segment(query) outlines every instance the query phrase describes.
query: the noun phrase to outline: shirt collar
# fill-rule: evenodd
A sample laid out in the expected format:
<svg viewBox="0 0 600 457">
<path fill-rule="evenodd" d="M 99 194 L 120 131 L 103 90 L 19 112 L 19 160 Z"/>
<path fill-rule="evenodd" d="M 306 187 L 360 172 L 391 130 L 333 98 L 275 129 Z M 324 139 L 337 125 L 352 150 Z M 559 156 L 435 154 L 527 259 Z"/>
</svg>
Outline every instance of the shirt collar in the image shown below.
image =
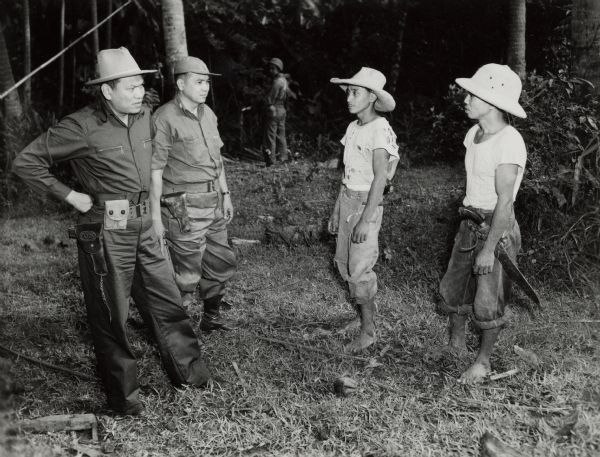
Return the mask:
<svg viewBox="0 0 600 457">
<path fill-rule="evenodd" d="M 198 106 L 197 113 L 194 113 L 187 109 L 183 104 L 180 96 L 178 92 L 175 97 L 174 101 L 176 105 L 180 108 L 183 114 L 189 116 L 193 116 L 194 118 L 199 120 L 203 117 L 204 107 L 204 103 L 199 104 Z"/>
</svg>

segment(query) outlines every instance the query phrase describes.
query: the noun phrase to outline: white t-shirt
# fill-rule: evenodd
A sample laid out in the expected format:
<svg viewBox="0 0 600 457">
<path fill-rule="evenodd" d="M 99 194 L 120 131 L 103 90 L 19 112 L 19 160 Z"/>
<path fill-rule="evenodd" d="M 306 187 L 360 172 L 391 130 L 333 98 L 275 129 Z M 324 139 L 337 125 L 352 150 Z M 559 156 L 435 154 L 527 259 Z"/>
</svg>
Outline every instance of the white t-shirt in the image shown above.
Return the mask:
<svg viewBox="0 0 600 457">
<path fill-rule="evenodd" d="M 475 136 L 480 127 L 476 124 L 467 132 L 464 142 L 466 149 L 465 165 L 467 176 L 466 196 L 463 201 L 463 205 L 494 211 L 498 198 L 495 188 L 495 170 L 501 164 L 518 164 L 518 172 L 514 187 L 513 196 L 514 201 L 521 183 L 525 167 L 527 155 L 526 146 L 520 133 L 513 127 L 508 125 L 487 140 L 478 144 L 474 143 Z"/>
<path fill-rule="evenodd" d="M 399 157 L 395 134 L 386 118 L 380 117 L 364 125 L 359 125 L 357 120 L 349 124 L 345 134 L 341 141 L 344 146 L 344 157 L 345 173 L 342 181 L 345 186 L 352 190 L 359 191 L 369 191 L 374 178 L 373 165 L 373 150 L 378 149 L 385 149 L 390 155 L 388 169 L 388 180 L 393 176 Z"/>
</svg>

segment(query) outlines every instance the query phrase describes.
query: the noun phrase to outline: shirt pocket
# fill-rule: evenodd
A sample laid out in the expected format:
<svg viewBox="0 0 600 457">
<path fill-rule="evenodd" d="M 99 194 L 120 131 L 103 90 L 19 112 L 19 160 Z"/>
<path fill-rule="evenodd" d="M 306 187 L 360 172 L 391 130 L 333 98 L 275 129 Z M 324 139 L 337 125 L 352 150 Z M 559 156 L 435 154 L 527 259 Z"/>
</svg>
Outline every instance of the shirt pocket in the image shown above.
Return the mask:
<svg viewBox="0 0 600 457">
<path fill-rule="evenodd" d="M 115 146 L 97 147 L 96 149 L 96 153 L 101 156 L 120 154 L 124 153 L 124 149 L 122 145 L 117 145 Z"/>
<path fill-rule="evenodd" d="M 184 157 L 186 162 L 193 165 L 200 165 L 205 164 L 211 162 L 207 147 L 203 139 L 196 137 L 186 137 L 181 140 Z"/>
</svg>

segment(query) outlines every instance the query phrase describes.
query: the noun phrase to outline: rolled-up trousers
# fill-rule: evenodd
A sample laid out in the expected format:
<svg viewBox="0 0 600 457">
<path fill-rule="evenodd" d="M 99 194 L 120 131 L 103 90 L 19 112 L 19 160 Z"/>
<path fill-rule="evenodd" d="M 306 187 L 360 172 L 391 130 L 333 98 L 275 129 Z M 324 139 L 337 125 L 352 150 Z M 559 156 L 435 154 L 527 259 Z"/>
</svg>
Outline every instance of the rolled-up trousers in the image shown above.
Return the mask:
<svg viewBox="0 0 600 457">
<path fill-rule="evenodd" d="M 368 196 L 368 192 L 354 191 L 344 188 L 340 196 L 339 224 L 335 257 L 335 263 L 343 279 L 348 283 L 350 298 L 358 304 L 365 304 L 374 299 L 377 291 L 377 276 L 373 269 L 377 261 L 379 252 L 378 245 L 378 236 L 382 221 L 383 211 L 382 205 L 377 207 L 374 221 L 369 224 L 369 230 L 367 238 L 363 243 L 352 243 L 352 236 L 354 228 L 362 216 Z"/>
<path fill-rule="evenodd" d="M 129 295 L 133 297 L 142 317 L 153 333 L 166 371 L 172 383 L 177 386 L 184 384 L 203 385 L 208 381 L 210 374 L 203 360 L 197 337 L 192 327 L 188 316 L 181 304 L 181 298 L 168 260 L 162 255 L 158 238 L 153 229 L 150 215 L 146 214 L 127 221 L 127 228 L 122 230 L 103 230 L 102 241 L 108 272 L 103 278 L 95 273 L 91 257 L 78 246 L 80 274 L 83 288 L 88 320 L 93 339 L 98 369 L 107 397 L 109 408 L 125 411 L 140 403 L 135 356 L 129 342 L 126 330 L 126 324 L 129 308 Z M 80 218 L 79 223 L 100 222 L 103 218 L 103 208 L 95 207 Z"/>
</svg>

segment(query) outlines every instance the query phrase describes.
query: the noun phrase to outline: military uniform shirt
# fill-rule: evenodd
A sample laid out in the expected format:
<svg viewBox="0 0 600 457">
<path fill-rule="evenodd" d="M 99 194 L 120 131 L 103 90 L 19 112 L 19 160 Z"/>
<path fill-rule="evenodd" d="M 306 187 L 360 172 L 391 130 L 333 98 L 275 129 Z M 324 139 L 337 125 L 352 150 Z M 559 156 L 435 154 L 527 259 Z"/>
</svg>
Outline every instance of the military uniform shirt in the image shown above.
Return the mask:
<svg viewBox="0 0 600 457">
<path fill-rule="evenodd" d="M 175 185 L 205 182 L 217 180 L 223 167 L 220 152 L 223 143 L 217 130 L 217 118 L 213 111 L 205 103 L 198 106 L 197 114 L 192 113 L 184 107 L 177 96 L 173 100 L 160 107 L 153 116 L 153 123 L 154 145 L 152 163 L 152 169 L 158 170 L 163 169 L 163 181 Z"/>
<path fill-rule="evenodd" d="M 75 175 L 85 192 L 93 196 L 101 193 L 106 194 L 134 193 L 149 190 L 150 181 L 152 149 L 150 133 L 150 109 L 144 106 L 139 114 L 129 115 L 129 126 L 125 126 L 114 114 L 109 107 L 104 105 L 100 107 L 89 106 L 63 118 L 58 124 L 41 135 L 25 148 L 14 160 L 13 171 L 41 194 L 49 194 L 59 199 L 64 199 L 73 190 L 61 182 L 48 170 L 51 164 L 69 160 Z"/>
</svg>

